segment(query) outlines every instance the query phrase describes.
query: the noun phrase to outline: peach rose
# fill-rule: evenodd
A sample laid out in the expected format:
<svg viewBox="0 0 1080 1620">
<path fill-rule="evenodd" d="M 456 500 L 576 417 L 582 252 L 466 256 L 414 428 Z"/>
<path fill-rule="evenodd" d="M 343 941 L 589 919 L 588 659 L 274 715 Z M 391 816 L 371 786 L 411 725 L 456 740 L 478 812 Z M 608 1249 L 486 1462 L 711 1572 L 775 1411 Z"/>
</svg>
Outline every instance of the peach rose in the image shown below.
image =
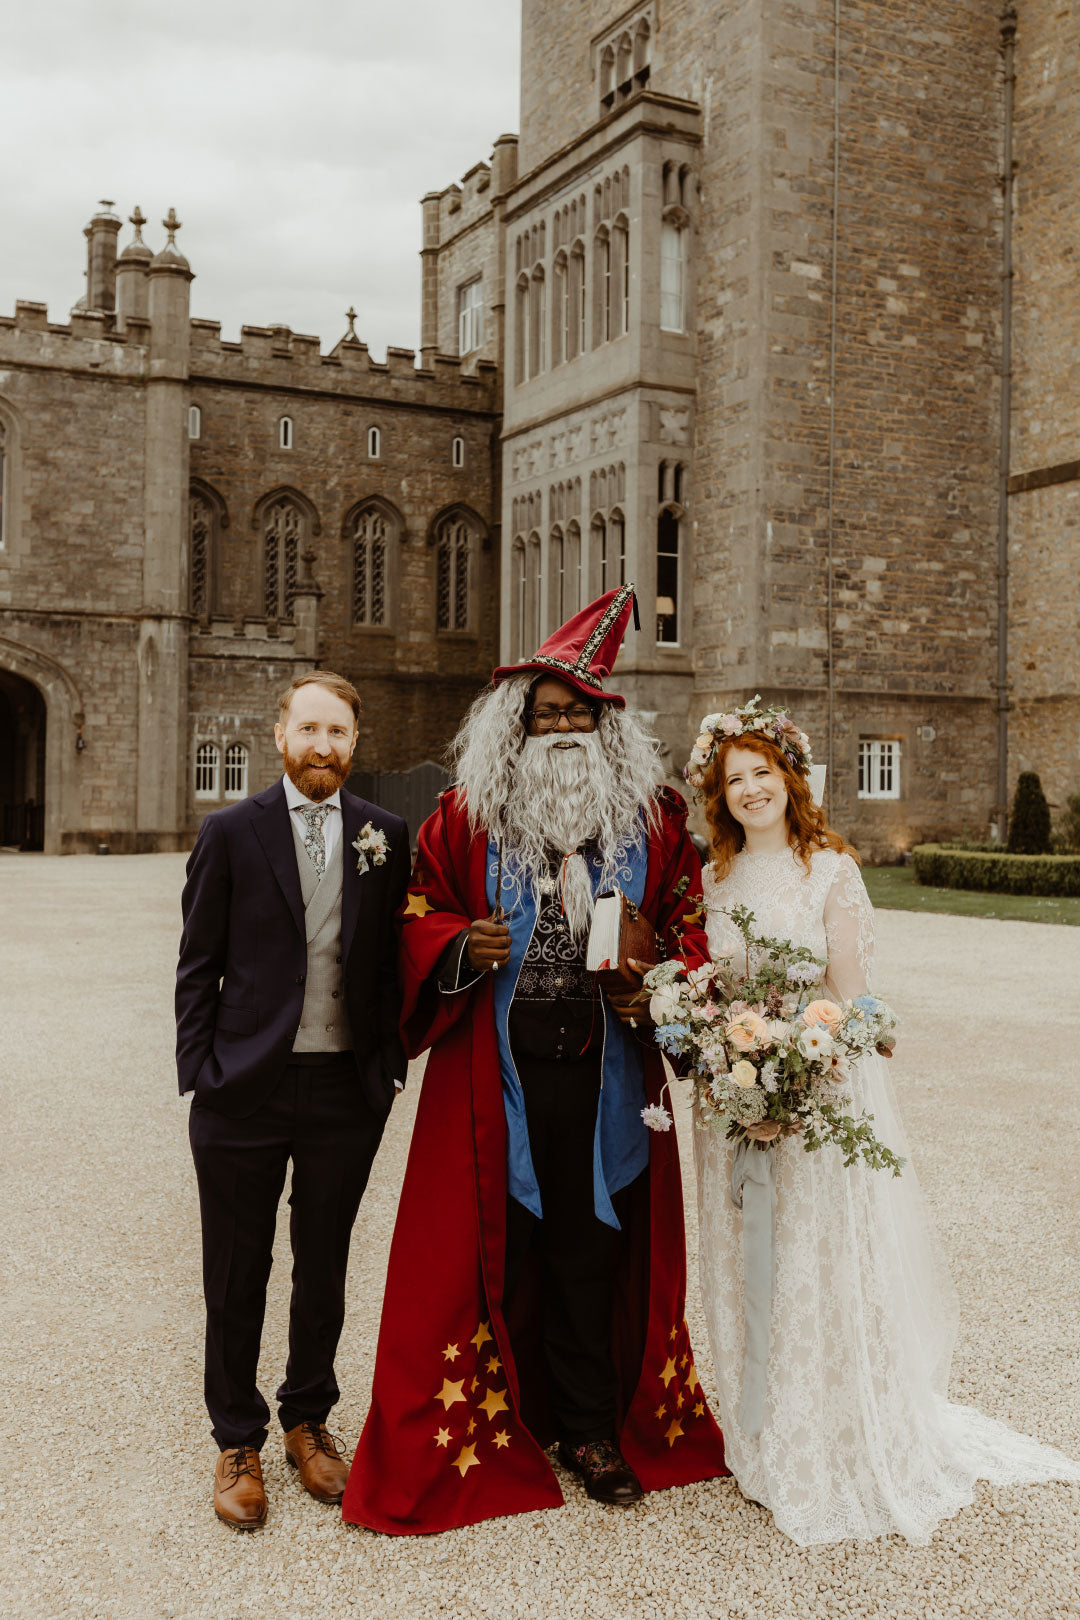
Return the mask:
<svg viewBox="0 0 1080 1620">
<path fill-rule="evenodd" d="M 843 1018 L 843 1010 L 833 1002 L 826 999 L 820 999 L 809 1004 L 802 1013 L 803 1022 L 808 1026 L 824 1025 L 832 1034 L 838 1029 Z"/>
<path fill-rule="evenodd" d="M 714 741 L 713 735 L 709 732 L 701 732 L 695 739 L 694 747 L 700 750 L 703 754 L 707 754 L 712 748 Z"/>
<path fill-rule="evenodd" d="M 748 1009 L 729 1020 L 725 1027 L 724 1033 L 726 1038 L 737 1050 L 745 1052 L 771 1044 L 771 1033 L 765 1020 L 752 1010 Z"/>
</svg>

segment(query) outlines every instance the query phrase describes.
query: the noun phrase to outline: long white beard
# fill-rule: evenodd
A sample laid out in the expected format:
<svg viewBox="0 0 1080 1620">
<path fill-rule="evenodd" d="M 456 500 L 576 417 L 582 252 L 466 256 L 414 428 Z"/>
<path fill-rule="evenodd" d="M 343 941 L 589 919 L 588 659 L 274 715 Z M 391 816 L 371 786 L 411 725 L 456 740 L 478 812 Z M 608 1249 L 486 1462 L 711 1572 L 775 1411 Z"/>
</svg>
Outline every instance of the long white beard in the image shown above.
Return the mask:
<svg viewBox="0 0 1080 1620">
<path fill-rule="evenodd" d="M 597 732 L 528 737 L 517 761 L 503 820 L 512 849 L 513 864 L 535 890 L 548 872 L 551 853 L 564 856 L 559 878 L 562 905 L 570 931 L 579 940 L 586 938 L 592 917 L 593 895 L 588 866 L 579 849 L 590 840 L 598 843 L 606 866 L 614 866 L 619 842 L 636 834 L 636 825 L 617 829 L 612 826 L 610 806 L 615 797 L 613 770 Z"/>
</svg>

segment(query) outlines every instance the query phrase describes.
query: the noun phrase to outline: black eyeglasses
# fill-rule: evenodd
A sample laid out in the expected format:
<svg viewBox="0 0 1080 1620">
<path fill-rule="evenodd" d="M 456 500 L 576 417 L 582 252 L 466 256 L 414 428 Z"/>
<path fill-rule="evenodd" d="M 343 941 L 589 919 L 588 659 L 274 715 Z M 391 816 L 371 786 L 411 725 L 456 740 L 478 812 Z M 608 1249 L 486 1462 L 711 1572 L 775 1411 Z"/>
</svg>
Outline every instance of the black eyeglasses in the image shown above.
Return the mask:
<svg viewBox="0 0 1080 1620">
<path fill-rule="evenodd" d="M 566 717 L 572 729 L 585 731 L 593 729 L 595 722 L 595 713 L 587 704 L 577 703 L 564 708 L 548 705 L 526 711 L 526 716 L 540 732 L 549 731 L 557 727 L 561 719 Z"/>
</svg>

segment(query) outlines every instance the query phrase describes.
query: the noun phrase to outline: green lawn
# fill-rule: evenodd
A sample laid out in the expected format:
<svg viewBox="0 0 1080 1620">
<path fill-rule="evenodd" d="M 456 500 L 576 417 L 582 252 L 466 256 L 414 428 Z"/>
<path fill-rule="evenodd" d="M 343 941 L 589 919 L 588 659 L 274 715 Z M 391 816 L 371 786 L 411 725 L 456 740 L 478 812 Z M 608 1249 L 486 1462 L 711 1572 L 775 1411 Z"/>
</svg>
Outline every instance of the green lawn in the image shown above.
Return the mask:
<svg viewBox="0 0 1080 1620">
<path fill-rule="evenodd" d="M 897 866 L 868 867 L 863 867 L 863 874 L 872 903 L 876 908 L 939 912 L 1000 919 L 1034 921 L 1080 926 L 1080 897 L 1057 898 L 1000 894 L 919 885 L 913 867 Z"/>
</svg>

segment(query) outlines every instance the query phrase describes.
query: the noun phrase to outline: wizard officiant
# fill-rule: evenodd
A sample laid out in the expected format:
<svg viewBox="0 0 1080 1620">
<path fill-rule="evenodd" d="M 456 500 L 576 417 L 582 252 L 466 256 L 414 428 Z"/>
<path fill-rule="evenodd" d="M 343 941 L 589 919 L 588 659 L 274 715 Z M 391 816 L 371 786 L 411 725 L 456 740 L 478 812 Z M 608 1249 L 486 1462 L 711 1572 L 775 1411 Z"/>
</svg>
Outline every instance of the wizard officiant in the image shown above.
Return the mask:
<svg viewBox="0 0 1080 1620">
<path fill-rule="evenodd" d="M 708 955 L 703 923 L 688 895 L 700 893 L 700 862 L 687 835 L 684 801 L 663 787 L 656 746 L 604 682 L 621 643 L 634 595 L 629 584 L 589 605 L 521 665 L 500 668 L 468 715 L 455 744 L 456 785 L 424 825 L 402 919 L 403 1038 L 411 1056 L 430 1050 L 391 1251 L 370 1408 L 343 1501 L 344 1519 L 391 1533 L 426 1533 L 564 1502 L 544 1448 L 558 1440 L 560 1461 L 601 1501 L 628 1505 L 643 1492 L 724 1475 L 723 1442 L 698 1382 L 684 1317 L 685 1255 L 680 1173 L 675 1132 L 647 1130 L 642 1110 L 660 1103 L 663 1073 L 642 1005 L 603 993 L 584 960 L 594 895 L 620 887 L 656 928 L 666 953 L 698 966 Z"/>
</svg>

